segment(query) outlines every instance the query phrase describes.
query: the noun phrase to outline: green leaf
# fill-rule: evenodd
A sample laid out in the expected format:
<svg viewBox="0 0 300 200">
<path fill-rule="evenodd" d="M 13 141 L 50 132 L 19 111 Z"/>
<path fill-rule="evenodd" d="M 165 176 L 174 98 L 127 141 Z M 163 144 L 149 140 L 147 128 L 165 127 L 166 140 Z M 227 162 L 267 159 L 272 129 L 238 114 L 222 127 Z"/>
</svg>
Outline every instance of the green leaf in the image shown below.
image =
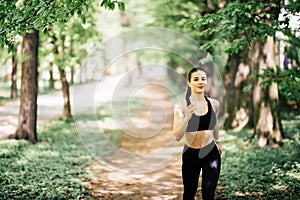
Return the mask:
<svg viewBox="0 0 300 200">
<path fill-rule="evenodd" d="M 125 11 L 125 4 L 122 2 L 118 2 L 118 7 L 120 11 Z"/>
<path fill-rule="evenodd" d="M 244 92 L 248 92 L 252 90 L 253 90 L 254 86 L 252 85 L 247 85 L 249 86 L 245 86 L 242 90 Z"/>
<path fill-rule="evenodd" d="M 102 7 L 106 6 L 107 2 L 107 0 L 103 0 L 100 5 Z"/>
</svg>

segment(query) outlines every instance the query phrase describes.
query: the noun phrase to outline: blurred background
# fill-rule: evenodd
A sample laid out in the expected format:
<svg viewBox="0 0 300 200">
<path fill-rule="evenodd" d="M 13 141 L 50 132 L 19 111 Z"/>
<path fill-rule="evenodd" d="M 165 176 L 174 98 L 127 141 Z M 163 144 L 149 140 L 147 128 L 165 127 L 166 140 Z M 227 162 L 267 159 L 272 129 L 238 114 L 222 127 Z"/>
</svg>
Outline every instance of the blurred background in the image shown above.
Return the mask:
<svg viewBox="0 0 300 200">
<path fill-rule="evenodd" d="M 108 139 L 118 147 L 134 152 L 145 152 L 167 145 L 172 139 L 172 107 L 176 98 L 161 86 L 153 85 L 146 87 L 126 102 L 131 110 L 137 123 L 149 124 L 149 120 L 165 114 L 167 125 L 162 131 L 166 135 L 159 145 L 156 140 L 140 141 L 132 138 L 117 128 L 113 122 L 113 112 L 108 96 L 112 96 L 116 85 L 121 82 L 117 89 L 134 88 L 139 80 L 160 75 L 168 80 L 167 85 L 172 85 L 178 88 L 177 93 L 181 95 L 185 90 L 185 80 L 174 76 L 174 72 L 185 77 L 189 69 L 195 65 L 203 66 L 208 72 L 210 88 L 206 95 L 219 99 L 222 106 L 219 119 L 222 126 L 221 136 L 224 144 L 223 173 L 217 191 L 217 199 L 268 199 L 272 198 L 299 199 L 300 164 L 299 160 L 300 138 L 300 29 L 300 2 L 293 0 L 259 1 L 236 1 L 214 0 L 197 1 L 175 0 L 138 1 L 128 0 L 120 1 L 102 0 L 69 0 L 61 1 L 53 0 L 37 1 L 16 0 L 0 2 L 0 45 L 0 136 L 1 184 L 5 186 L 0 189 L 0 199 L 17 199 L 21 193 L 25 199 L 37 197 L 72 199 L 79 198 L 118 199 L 150 199 L 153 195 L 160 199 L 180 199 L 180 191 L 171 191 L 170 186 L 180 184 L 180 178 L 166 182 L 164 186 L 154 184 L 151 191 L 165 191 L 165 197 L 150 192 L 142 193 L 143 188 L 131 189 L 130 192 L 117 193 L 115 188 L 98 189 L 106 187 L 101 176 L 98 163 L 82 148 L 80 152 L 74 147 L 82 145 L 76 134 L 72 106 L 72 91 L 75 86 L 101 82 L 96 94 L 97 101 L 96 115 Z M 189 37 L 199 44 L 199 55 L 190 54 L 187 59 L 170 52 L 147 50 L 130 52 L 109 63 L 109 52 L 126 50 L 126 42 L 121 42 L 111 49 L 97 49 L 100 45 L 125 32 L 155 27 L 169 29 Z M 145 113 L 154 106 L 149 103 L 158 98 L 147 94 L 161 94 L 159 103 L 165 105 L 163 114 L 159 109 L 145 115 L 140 115 L 140 111 L 144 109 Z M 47 169 L 43 155 L 48 155 L 54 174 L 62 181 L 68 179 L 64 184 L 45 176 Z M 156 64 L 160 66 L 158 71 L 152 71 L 148 64 Z M 68 176 L 63 175 L 70 166 L 77 166 Z M 125 180 L 119 187 L 125 187 L 129 180 Z M 57 184 L 57 187 L 50 188 L 47 183 Z M 168 42 L 164 35 L 156 36 Z M 138 177 L 140 185 L 145 177 Z M 24 177 L 16 175 L 24 171 Z M 58 162 L 65 168 L 57 167 Z M 38 177 L 45 181 L 37 182 Z M 64 157 L 59 161 L 55 160 Z"/>
</svg>

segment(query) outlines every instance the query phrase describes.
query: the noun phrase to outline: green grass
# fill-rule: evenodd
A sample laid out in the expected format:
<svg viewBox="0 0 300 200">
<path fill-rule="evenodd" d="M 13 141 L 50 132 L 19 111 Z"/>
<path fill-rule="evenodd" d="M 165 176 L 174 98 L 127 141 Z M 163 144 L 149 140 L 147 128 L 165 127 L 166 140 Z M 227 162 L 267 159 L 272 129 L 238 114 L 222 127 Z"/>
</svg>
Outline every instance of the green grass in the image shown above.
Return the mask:
<svg viewBox="0 0 300 200">
<path fill-rule="evenodd" d="M 78 134 L 73 120 L 57 120 L 38 130 L 38 143 L 33 145 L 24 140 L 4 140 L 0 141 L 0 199 L 92 199 L 91 192 L 84 182 L 90 180 L 93 175 L 89 169 L 89 165 L 94 159 L 84 146 L 81 139 Z M 99 143 L 97 134 L 92 129 L 86 131 L 91 135 L 84 139 L 89 139 L 90 145 L 97 147 L 97 151 L 105 151 L 105 142 Z M 118 140 L 121 136 L 121 131 L 105 129 L 106 137 L 114 144 L 118 144 Z M 111 111 L 107 105 L 103 105 L 97 112 L 97 120 L 103 120 L 112 115 Z M 90 120 L 95 118 L 90 116 L 80 116 L 80 120 Z"/>
<path fill-rule="evenodd" d="M 283 199 L 295 200 L 300 199 L 300 125 L 300 117 L 299 112 L 289 110 L 285 110 L 283 114 L 283 127 L 285 131 L 285 137 L 283 146 L 279 148 L 275 149 L 269 147 L 263 148 L 259 148 L 256 146 L 257 138 L 252 142 L 250 147 L 242 145 L 246 139 L 248 139 L 252 133 L 252 130 L 245 130 L 238 132 L 228 131 L 223 137 L 222 147 L 224 153 L 222 157 L 222 170 L 219 184 L 221 187 L 221 191 L 218 199 L 276 199 L 280 200 Z"/>
<path fill-rule="evenodd" d="M 84 183 L 94 177 L 88 166 L 94 159 L 81 142 L 73 122 L 69 121 L 57 120 L 38 130 L 39 143 L 33 145 L 23 140 L 6 140 L 0 141 L 0 199 L 92 199 L 91 192 Z M 250 147 L 242 146 L 243 142 L 251 136 L 251 130 L 245 130 L 238 132 L 228 131 L 223 137 L 222 146 L 223 150 L 222 163 L 222 170 L 219 185 L 220 189 L 218 195 L 218 199 L 288 199 L 295 200 L 300 198 L 300 113 L 295 111 L 285 110 L 283 114 L 283 124 L 285 132 L 285 137 L 283 146 L 277 149 L 256 147 L 256 139 L 252 142 Z M 104 130 L 113 144 L 118 144 L 118 140 L 121 136 L 120 132 L 116 130 Z M 105 109 L 107 105 L 100 109 L 98 119 L 102 119 L 107 118 L 110 111 Z M 105 151 L 105 145 L 98 144 L 99 150 Z M 91 142 L 99 142 L 91 136 Z M 88 132 L 92 135 L 93 129 Z"/>
<path fill-rule="evenodd" d="M 0 199 L 89 199 L 90 192 L 83 182 L 89 179 L 90 175 L 88 168 L 88 164 L 92 158 L 81 143 L 75 128 L 74 124 L 63 121 L 57 121 L 50 124 L 38 132 L 40 143 L 33 145 L 23 140 L 6 140 L 0 141 L 0 181 L 1 185 L 0 190 Z"/>
</svg>

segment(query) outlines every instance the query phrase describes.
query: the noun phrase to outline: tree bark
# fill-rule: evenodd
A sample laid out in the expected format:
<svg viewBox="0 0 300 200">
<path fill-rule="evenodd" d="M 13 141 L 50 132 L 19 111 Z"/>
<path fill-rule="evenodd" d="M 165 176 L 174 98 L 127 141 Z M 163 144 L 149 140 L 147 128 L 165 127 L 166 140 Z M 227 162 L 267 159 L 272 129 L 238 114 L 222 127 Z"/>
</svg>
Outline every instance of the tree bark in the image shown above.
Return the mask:
<svg viewBox="0 0 300 200">
<path fill-rule="evenodd" d="M 263 147 L 267 145 L 275 147 L 282 143 L 283 135 L 280 117 L 278 101 L 278 88 L 277 84 L 273 83 L 269 86 L 263 87 L 261 85 L 262 80 L 258 77 L 252 79 L 246 78 L 250 75 L 251 69 L 255 70 L 257 73 L 262 74 L 264 69 L 270 69 L 276 73 L 276 47 L 274 37 L 268 37 L 265 41 L 257 40 L 253 42 L 249 49 L 244 49 L 242 55 L 232 55 L 229 60 L 230 66 L 226 66 L 225 80 L 225 84 L 227 95 L 227 111 L 225 128 L 233 128 L 237 129 L 238 121 L 239 116 L 248 116 L 249 117 L 247 125 L 254 128 L 254 132 L 253 136 L 250 140 L 256 135 L 258 139 L 258 146 Z M 273 2 L 279 5 L 277 8 L 266 8 L 274 14 L 274 19 L 277 19 L 280 11 L 280 0 Z M 247 85 L 252 85 L 254 88 L 250 95 L 241 91 L 242 88 Z M 272 19 L 262 19 L 263 21 L 271 25 Z"/>
<path fill-rule="evenodd" d="M 54 79 L 53 68 L 54 66 L 52 61 L 50 64 L 49 77 L 50 77 L 49 80 L 49 87 L 50 89 L 54 89 L 54 84 L 55 80 Z"/>
<path fill-rule="evenodd" d="M 37 105 L 38 83 L 38 49 L 39 35 L 37 30 L 33 30 L 33 31 L 24 35 L 22 45 L 22 55 L 23 59 L 22 66 L 21 89 L 21 94 L 19 115 L 19 119 L 17 127 L 15 134 L 10 136 L 10 138 L 21 139 L 29 140 L 32 143 L 36 143 L 37 141 L 36 123 L 37 119 Z"/>
<path fill-rule="evenodd" d="M 71 118 L 72 116 L 71 111 L 70 100 L 69 85 L 67 80 L 66 73 L 64 68 L 66 67 L 62 66 L 59 66 L 60 80 L 61 80 L 63 96 L 64 100 L 64 107 L 63 116 L 66 118 Z M 65 36 L 63 35 L 61 36 L 62 40 L 62 59 L 64 60 L 65 58 Z M 65 63 L 64 61 L 62 62 L 59 63 Z"/>
<path fill-rule="evenodd" d="M 13 52 L 12 57 L 12 65 L 11 82 L 11 98 L 15 98 L 18 97 L 17 84 L 17 69 L 18 61 L 17 57 L 18 49 L 16 44 L 15 43 Z"/>
<path fill-rule="evenodd" d="M 258 139 L 258 146 L 263 147 L 267 145 L 273 146 L 277 146 L 282 143 L 283 135 L 281 123 L 280 114 L 278 110 L 279 107 L 278 102 L 279 97 L 278 94 L 278 87 L 276 83 L 273 83 L 269 86 L 262 87 L 261 84 L 262 81 L 259 77 L 256 81 L 254 90 L 253 94 L 254 116 L 254 122 L 255 126 L 254 128 L 255 134 Z M 257 41 L 254 44 L 249 56 L 251 56 L 252 60 L 251 65 L 256 69 L 259 74 L 262 74 L 264 69 L 268 69 L 273 70 L 276 74 L 275 51 L 275 43 L 273 37 L 269 37 L 265 42 Z"/>
<path fill-rule="evenodd" d="M 68 118 L 72 117 L 71 111 L 70 100 L 69 85 L 67 80 L 66 73 L 63 66 L 61 66 L 61 63 L 64 63 L 63 58 L 64 60 L 65 46 L 65 37 L 63 34 L 61 37 L 62 41 L 61 56 L 61 62 L 57 62 L 60 63 L 58 67 L 62 89 L 63 97 L 64 101 L 63 116 L 63 117 Z M 56 53 L 56 57 L 59 58 L 59 49 L 57 43 L 54 41 L 57 41 L 57 37 L 55 35 L 51 37 L 53 38 L 52 43 L 54 45 L 53 50 L 52 50 L 55 55 Z"/>
<path fill-rule="evenodd" d="M 72 116 L 71 111 L 70 100 L 69 89 L 69 85 L 66 76 L 65 70 L 61 68 L 59 68 L 60 78 L 62 86 L 63 97 L 64 101 L 64 105 L 63 116 L 66 118 L 71 118 Z"/>
<path fill-rule="evenodd" d="M 248 85 L 252 85 L 253 80 L 249 78 L 251 69 L 248 63 L 248 49 L 245 48 L 243 51 L 238 54 L 233 55 L 229 57 L 228 63 L 225 68 L 225 75 L 224 82 L 226 90 L 226 98 L 227 108 L 225 124 L 225 129 L 229 129 L 233 128 L 234 130 L 238 131 L 246 127 L 251 127 L 252 122 L 252 99 L 248 97 L 252 95 L 252 91 L 243 91 L 244 87 Z"/>
<path fill-rule="evenodd" d="M 71 59 L 74 57 L 74 47 L 73 42 L 74 44 L 73 39 L 71 39 L 70 44 L 70 48 L 69 52 Z M 71 67 L 71 77 L 70 84 L 73 85 L 74 83 L 74 77 L 75 71 L 73 63 L 72 63 L 70 67 Z"/>
</svg>

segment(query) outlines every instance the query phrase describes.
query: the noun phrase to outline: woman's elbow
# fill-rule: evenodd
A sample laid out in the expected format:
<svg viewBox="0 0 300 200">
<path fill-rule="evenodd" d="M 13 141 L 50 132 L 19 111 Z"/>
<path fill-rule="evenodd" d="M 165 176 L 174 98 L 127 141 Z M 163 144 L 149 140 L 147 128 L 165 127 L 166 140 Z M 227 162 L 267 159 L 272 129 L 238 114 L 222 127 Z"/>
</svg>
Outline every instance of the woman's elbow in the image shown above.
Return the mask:
<svg viewBox="0 0 300 200">
<path fill-rule="evenodd" d="M 174 138 L 176 141 L 180 141 L 182 137 L 179 136 L 181 135 L 174 133 Z"/>
</svg>

